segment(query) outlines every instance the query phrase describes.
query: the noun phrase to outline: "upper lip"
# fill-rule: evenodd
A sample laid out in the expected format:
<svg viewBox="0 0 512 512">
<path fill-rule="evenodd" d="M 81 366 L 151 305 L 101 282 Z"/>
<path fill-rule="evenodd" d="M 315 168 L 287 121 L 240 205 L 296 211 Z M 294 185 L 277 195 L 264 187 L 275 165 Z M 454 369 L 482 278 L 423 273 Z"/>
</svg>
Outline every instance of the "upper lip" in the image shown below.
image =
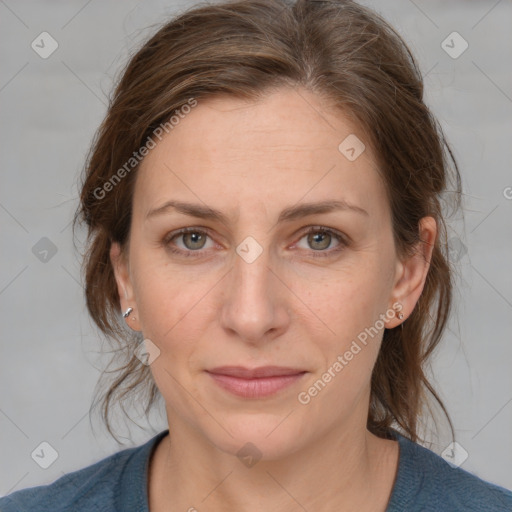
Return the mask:
<svg viewBox="0 0 512 512">
<path fill-rule="evenodd" d="M 236 377 L 246 379 L 293 375 L 301 373 L 305 373 L 305 370 L 287 367 L 271 366 L 259 367 L 251 369 L 239 366 L 223 366 L 221 367 L 217 367 L 207 371 L 211 373 Z"/>
</svg>

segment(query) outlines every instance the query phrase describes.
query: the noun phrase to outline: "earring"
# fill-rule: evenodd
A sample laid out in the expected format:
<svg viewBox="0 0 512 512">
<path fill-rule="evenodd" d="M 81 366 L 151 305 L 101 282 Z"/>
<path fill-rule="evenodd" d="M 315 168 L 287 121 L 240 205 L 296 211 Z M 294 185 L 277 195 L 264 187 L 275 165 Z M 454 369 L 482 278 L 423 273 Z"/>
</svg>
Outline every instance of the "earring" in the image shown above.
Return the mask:
<svg viewBox="0 0 512 512">
<path fill-rule="evenodd" d="M 404 315 L 402 311 L 400 310 L 397 312 L 395 312 L 396 317 L 400 320 L 402 320 L 404 317 Z M 400 307 L 401 309 L 401 304 Z"/>
<path fill-rule="evenodd" d="M 123 317 L 126 318 L 132 313 L 133 309 L 134 308 L 130 307 L 123 313 Z"/>
</svg>

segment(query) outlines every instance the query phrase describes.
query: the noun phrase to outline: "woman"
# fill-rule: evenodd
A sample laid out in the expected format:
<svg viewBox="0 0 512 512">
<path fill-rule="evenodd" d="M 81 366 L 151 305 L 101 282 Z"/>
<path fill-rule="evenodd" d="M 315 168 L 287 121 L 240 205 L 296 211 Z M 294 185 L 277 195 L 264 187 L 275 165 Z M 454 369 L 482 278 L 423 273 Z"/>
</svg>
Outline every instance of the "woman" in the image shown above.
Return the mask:
<svg viewBox="0 0 512 512">
<path fill-rule="evenodd" d="M 512 511 L 512 494 L 451 465 L 417 444 L 428 396 L 442 406 L 422 367 L 440 340 L 450 312 L 452 287 L 441 198 L 446 189 L 460 191 L 460 175 L 441 131 L 422 99 L 422 80 L 414 60 L 401 38 L 376 14 L 351 2 L 251 0 L 196 8 L 169 22 L 132 58 L 120 82 L 88 159 L 77 218 L 88 226 L 90 247 L 85 259 L 87 308 L 103 333 L 119 343 L 126 362 L 102 403 L 108 428 L 111 405 L 145 385 L 151 404 L 159 392 L 164 399 L 169 428 L 140 447 L 120 452 L 46 486 L 19 491 L 0 500 L 1 510 L 131 510 L 156 512 L 185 510 L 434 511 Z M 130 343 L 123 322 L 135 335 Z"/>
</svg>

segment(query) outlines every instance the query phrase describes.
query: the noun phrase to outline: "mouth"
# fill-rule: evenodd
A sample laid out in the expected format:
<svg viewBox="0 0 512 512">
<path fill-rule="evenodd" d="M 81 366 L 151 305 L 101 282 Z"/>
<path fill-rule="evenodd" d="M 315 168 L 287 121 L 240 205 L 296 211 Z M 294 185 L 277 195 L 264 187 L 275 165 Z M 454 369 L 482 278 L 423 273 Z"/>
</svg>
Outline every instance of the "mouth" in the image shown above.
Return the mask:
<svg viewBox="0 0 512 512">
<path fill-rule="evenodd" d="M 206 371 L 218 386 L 234 395 L 245 398 L 264 398 L 273 395 L 299 381 L 307 372 L 301 369 L 273 366 L 262 367 L 250 369 L 242 367 L 228 366 L 219 367 Z"/>
</svg>

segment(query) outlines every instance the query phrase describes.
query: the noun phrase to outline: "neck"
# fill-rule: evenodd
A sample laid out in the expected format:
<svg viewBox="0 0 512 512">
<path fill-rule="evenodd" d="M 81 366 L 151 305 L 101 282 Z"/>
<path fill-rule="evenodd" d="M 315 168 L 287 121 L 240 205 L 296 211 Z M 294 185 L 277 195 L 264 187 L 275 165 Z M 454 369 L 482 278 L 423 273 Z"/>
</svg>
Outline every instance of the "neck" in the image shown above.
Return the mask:
<svg viewBox="0 0 512 512">
<path fill-rule="evenodd" d="M 234 455 L 220 451 L 205 439 L 178 422 L 170 423 L 171 436 L 166 436 L 160 443 L 154 455 L 151 466 L 149 493 L 151 512 L 203 509 L 214 511 L 237 510 L 243 512 L 254 512 L 264 510 L 296 511 L 299 507 L 309 510 L 322 511 L 335 510 L 344 511 L 385 511 L 392 489 L 398 465 L 398 442 L 380 439 L 365 429 L 323 432 L 318 439 L 284 458 L 276 460 L 261 460 L 251 467 L 246 466 Z"/>
</svg>

